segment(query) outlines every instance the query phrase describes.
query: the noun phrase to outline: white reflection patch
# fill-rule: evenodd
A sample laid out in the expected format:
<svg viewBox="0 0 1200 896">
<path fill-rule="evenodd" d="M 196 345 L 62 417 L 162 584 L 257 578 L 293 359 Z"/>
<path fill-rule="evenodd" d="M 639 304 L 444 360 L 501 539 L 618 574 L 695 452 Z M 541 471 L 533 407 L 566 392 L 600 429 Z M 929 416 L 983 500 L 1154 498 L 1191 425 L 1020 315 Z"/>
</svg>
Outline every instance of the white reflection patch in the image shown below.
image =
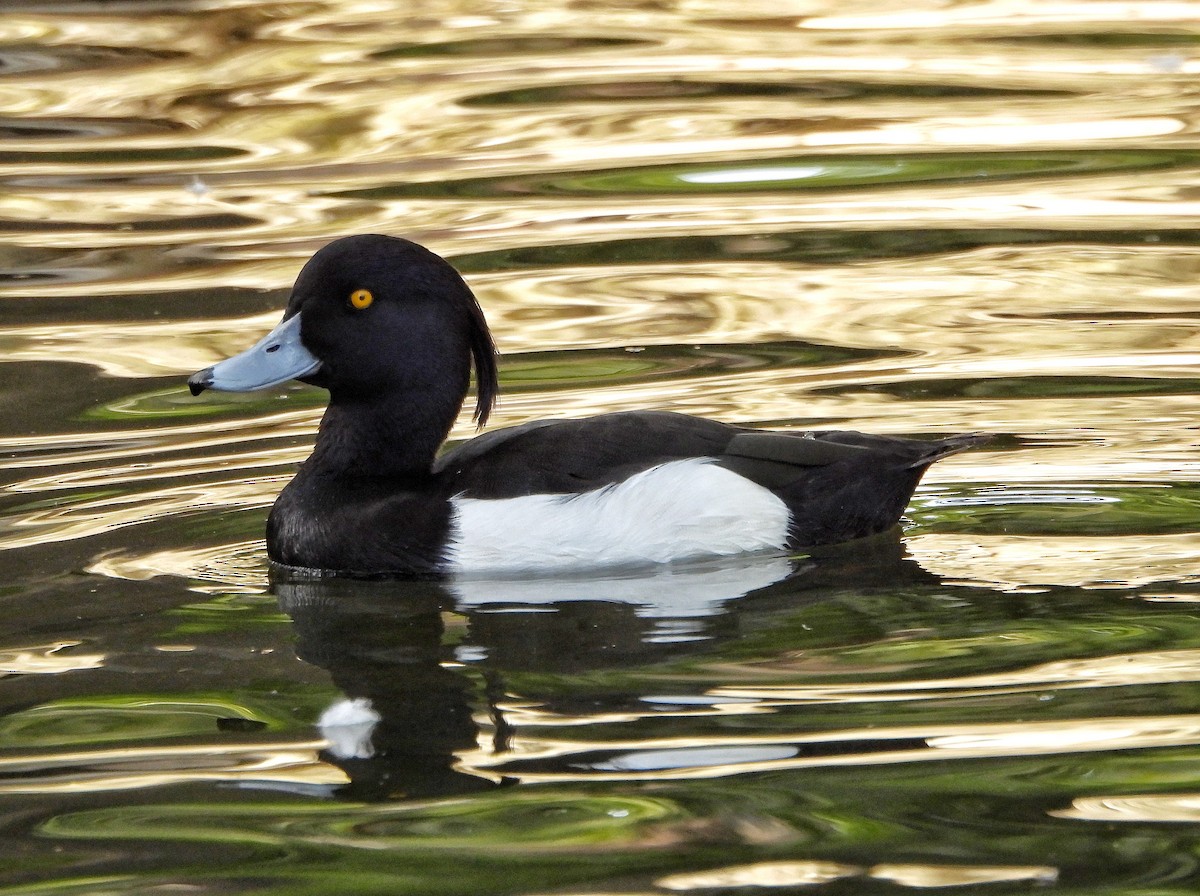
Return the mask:
<svg viewBox="0 0 1200 896">
<path fill-rule="evenodd" d="M 635 751 L 623 754 L 606 761 L 588 764 L 588 768 L 600 771 L 648 771 L 733 765 L 781 760 L 795 757 L 798 751 L 795 746 L 745 746 Z"/>
<path fill-rule="evenodd" d="M 680 180 L 688 183 L 706 185 L 737 184 L 798 180 L 816 177 L 826 173 L 823 167 L 815 165 L 805 166 L 782 166 L 726 169 L 685 173 L 678 176 Z"/>
<path fill-rule="evenodd" d="M 368 698 L 341 699 L 328 707 L 322 714 L 318 722 L 319 731 L 329 742 L 329 750 L 336 757 L 342 759 L 364 759 L 372 757 L 375 751 L 371 739 L 374 729 L 382 719 Z"/>
</svg>

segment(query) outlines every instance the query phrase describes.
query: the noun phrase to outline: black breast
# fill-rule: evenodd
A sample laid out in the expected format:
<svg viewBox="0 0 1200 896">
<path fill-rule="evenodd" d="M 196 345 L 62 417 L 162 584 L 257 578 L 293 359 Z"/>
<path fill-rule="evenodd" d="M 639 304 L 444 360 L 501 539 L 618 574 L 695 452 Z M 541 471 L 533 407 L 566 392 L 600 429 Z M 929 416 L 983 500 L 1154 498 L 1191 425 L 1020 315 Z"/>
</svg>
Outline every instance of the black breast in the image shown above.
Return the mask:
<svg viewBox="0 0 1200 896">
<path fill-rule="evenodd" d="M 348 480 L 342 477 L 306 476 L 303 469 L 281 493 L 271 510 L 267 528 L 267 547 L 270 560 L 291 567 L 327 570 L 348 574 L 426 576 L 442 572 L 450 530 L 451 505 L 426 482 L 419 483 L 391 478 Z"/>
</svg>

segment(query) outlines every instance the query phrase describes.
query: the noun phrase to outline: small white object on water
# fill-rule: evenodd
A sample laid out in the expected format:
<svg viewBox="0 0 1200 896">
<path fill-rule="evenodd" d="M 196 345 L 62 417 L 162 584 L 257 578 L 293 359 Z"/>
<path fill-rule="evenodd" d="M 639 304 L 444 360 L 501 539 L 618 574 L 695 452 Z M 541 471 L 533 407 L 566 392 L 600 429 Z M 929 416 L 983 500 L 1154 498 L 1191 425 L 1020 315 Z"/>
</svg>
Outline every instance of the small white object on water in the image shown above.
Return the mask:
<svg viewBox="0 0 1200 896">
<path fill-rule="evenodd" d="M 202 198 L 210 192 L 209 188 L 200 176 L 194 175 L 189 183 L 186 187 L 187 191 L 197 198 Z"/>
<path fill-rule="evenodd" d="M 368 698 L 355 698 L 336 701 L 325 710 L 318 721 L 317 726 L 321 733 L 329 742 L 329 751 L 336 757 L 342 759 L 368 759 L 375 753 L 371 740 L 372 735 L 381 718 Z"/>
</svg>

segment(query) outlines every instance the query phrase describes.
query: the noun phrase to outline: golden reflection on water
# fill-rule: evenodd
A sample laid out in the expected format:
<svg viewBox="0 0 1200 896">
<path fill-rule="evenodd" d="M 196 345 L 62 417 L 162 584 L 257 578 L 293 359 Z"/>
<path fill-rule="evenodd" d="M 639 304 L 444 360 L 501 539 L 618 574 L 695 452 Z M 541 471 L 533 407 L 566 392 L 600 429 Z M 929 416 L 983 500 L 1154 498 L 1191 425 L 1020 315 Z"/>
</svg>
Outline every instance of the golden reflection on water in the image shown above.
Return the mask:
<svg viewBox="0 0 1200 896">
<path fill-rule="evenodd" d="M 788 862 L 776 861 L 711 869 L 706 871 L 675 874 L 658 879 L 655 883 L 657 887 L 673 891 L 682 891 L 750 887 L 756 888 L 814 886 L 842 879 L 855 878 L 887 881 L 907 887 L 932 888 L 1006 882 L 1028 881 L 1040 884 L 1052 884 L 1057 880 L 1058 870 L 1047 866 L 989 866 L 983 865 L 883 864 L 867 868 L 829 862 L 810 861 Z"/>
<path fill-rule="evenodd" d="M 133 581 L 141 581 L 161 576 L 172 576 L 189 581 L 189 590 L 212 594 L 261 594 L 267 591 L 265 545 L 257 540 L 214 547 L 151 551 L 144 554 L 129 552 L 110 552 L 99 556 L 85 569 L 86 573 Z"/>
<path fill-rule="evenodd" d="M 763 887 L 810 886 L 859 875 L 863 869 L 837 863 L 812 861 L 808 862 L 765 862 L 755 864 L 712 869 L 701 872 L 675 874 L 658 879 L 655 883 L 657 887 L 674 891 L 739 887 Z"/>
<path fill-rule="evenodd" d="M 1187 376 L 1200 358 L 1200 342 L 1188 317 L 1191 305 L 1189 279 L 1198 266 L 1195 255 L 1174 250 L 1161 254 L 1157 270 L 1148 267 L 1153 253 L 1136 261 L 1105 251 L 1072 252 L 1070 276 L 1052 272 L 1064 255 L 1060 249 L 982 252 L 839 268 L 731 262 L 660 266 L 612 266 L 472 276 L 504 354 L 514 356 L 551 345 L 561 348 L 669 344 L 750 344 L 798 337 L 814 343 L 915 352 L 908 377 L 1089 375 L 1094 376 Z M 116 376 L 182 375 L 241 349 L 253 333 L 267 331 L 283 309 L 250 317 L 196 321 L 142 321 L 13 326 L 0 329 L 0 345 L 13 360 L 60 361 L 65 355 Z M 1149 304 L 1141 314 L 1098 328 L 1095 320 L 1127 310 L 1131 287 Z M 299 258 L 269 286 L 285 288 L 299 269 Z M 1039 281 L 1011 276 L 1025 266 L 1040 268 Z M 1114 264 L 1129 269 L 1127 278 L 1113 279 Z M 1002 264 L 1011 272 L 1008 278 L 995 276 Z M 978 353 L 982 341 L 990 347 L 986 356 Z"/>
<path fill-rule="evenodd" d="M 1046 694 L 1054 691 L 1104 687 L 1118 687 L 1200 680 L 1200 650 L 1177 650 L 1113 655 L 1058 661 L 1005 671 L 946 679 L 893 680 L 884 682 L 826 683 L 803 685 L 765 685 L 745 686 L 729 685 L 715 689 L 711 693 L 717 700 L 723 697 L 754 700 L 757 706 L 792 706 L 812 704 L 956 699 L 997 694 Z M 790 672 L 809 672 L 802 658 L 784 666 Z M 736 712 L 739 708 L 734 704 L 724 711 Z M 816 671 L 822 671 L 818 659 Z"/>
<path fill-rule="evenodd" d="M 737 156 L 777 156 L 822 145 L 887 151 L 943 145 L 993 147 L 1089 142 L 1106 146 L 1152 139 L 1160 146 L 1188 134 L 1191 109 L 1182 103 L 1173 115 L 1148 115 L 1143 96 L 1171 78 L 1186 79 L 1196 62 L 1186 57 L 1168 68 L 1159 52 L 1114 46 L 1101 55 L 1061 49 L 1052 61 L 1040 47 L 994 42 L 987 53 L 938 28 L 957 28 L 959 16 L 942 11 L 923 19 L 924 41 L 897 40 L 886 17 L 797 17 L 796 27 L 714 28 L 702 18 L 681 19 L 677 10 L 606 10 L 592 18 L 544 3 L 477 17 L 398 16 L 369 4 L 342 4 L 255 16 L 230 11 L 227 17 L 148 15 L 137 22 L 95 15 L 72 23 L 16 12 L 2 27 L 18 42 L 49 35 L 68 62 L 73 49 L 102 46 L 161 52 L 102 78 L 66 65 L 5 76 L 0 110 L 34 120 L 154 122 L 152 133 L 59 135 L 54 150 L 116 151 L 106 166 L 111 179 L 164 174 L 148 182 L 96 184 L 82 203 L 76 190 L 45 183 L 12 191 L 10 221 L 74 223 L 93 245 L 147 245 L 170 237 L 104 226 L 199 218 L 217 209 L 246 218 L 245 238 L 266 239 L 264 258 L 286 251 L 289 243 L 352 230 L 404 227 L 453 252 L 485 241 L 496 247 L 529 245 L 521 228 L 534 227 L 551 243 L 631 228 L 729 228 L 743 221 L 762 233 L 779 224 L 893 220 L 901 214 L 914 225 L 997 220 L 1041 208 L 1062 220 L 1069 181 L 1043 183 L 1003 201 L 991 190 L 906 191 L 903 198 L 782 197 L 732 202 L 709 196 L 702 202 L 639 198 L 637 204 L 592 202 L 581 215 L 578 201 L 527 197 L 516 207 L 486 199 L 365 203 L 351 211 L 320 193 L 323 186 L 373 186 L 397 170 L 407 182 L 439 183 L 481 172 L 494 176 Z M 1130 77 L 1130 96 L 1112 96 L 1100 116 L 1089 103 L 1065 104 L 1046 97 L 1014 97 L 1003 105 L 977 98 L 944 98 L 938 114 L 914 98 L 895 95 L 877 102 L 866 122 L 853 99 L 679 95 L 618 109 L 593 102 L 514 104 L 498 116 L 470 101 L 514 89 L 630 85 L 627 94 L 686 79 L 703 85 L 718 77 L 749 84 L 857 78 L 880 83 L 928 82 L 1093 90 L 1114 73 Z M 410 42 L 417 46 L 562 33 L 595 30 L 633 42 L 616 53 L 515 50 L 507 57 L 487 52 L 407 55 L 389 52 Z M 1077 27 L 1108 27 L 1114 20 L 1110 8 L 1078 3 L 1051 17 L 1026 4 L 992 4 L 984 21 L 1031 29 L 1069 20 Z M 0 165 L 0 174 L 60 176 L 64 167 L 41 140 L 9 140 L 31 157 Z M 1190 215 L 1188 204 L 1100 204 L 1080 205 L 1082 217 Z M 175 159 L 169 152 L 180 147 L 212 149 L 212 158 Z M 1135 16 L 1134 22 L 1195 22 L 1195 10 L 1175 18 Z M 212 244 L 245 244 L 210 222 Z M 845 53 L 843 28 L 852 28 L 858 52 Z M 170 277 L 136 282 L 183 285 Z M 64 291 L 85 295 L 87 287 L 67 284 Z"/>
<path fill-rule="evenodd" d="M 274 496 L 286 481 L 285 476 L 163 488 L 151 495 L 119 493 L 97 498 L 86 497 L 70 503 L 58 504 L 13 515 L 0 522 L 0 548 L 5 550 L 87 538 L 156 520 L 177 518 L 218 507 L 227 512 L 233 509 L 265 508 L 273 502 Z"/>
<path fill-rule="evenodd" d="M 996 431 L 1003 439 L 934 468 L 918 498 L 905 547 L 935 588 L 1027 593 L 1052 588 L 1125 589 L 1130 597 L 1183 602 L 1200 578 L 1200 537 L 1185 528 L 1189 484 L 1200 481 L 1195 431 L 1197 196 L 1194 42 L 1155 40 L 1190 35 L 1200 21 L 1195 4 L 1151 2 L 832 5 L 726 4 L 581 8 L 543 0 L 480 11 L 445 4 L 415 11 L 357 0 L 300 5 L 218 4 L 209 11 L 68 16 L 17 10 L 0 18 L 0 48 L 29 44 L 30 70 L 6 68 L 0 80 L 3 307 L 0 353 L 15 370 L 14 424 L 0 435 L 0 550 L 20 551 L 36 575 L 60 575 L 56 554 L 79 556 L 84 581 L 125 597 L 149 589 L 256 595 L 266 589 L 261 517 L 313 438 L 320 402 L 292 389 L 251 401 L 184 395 L 183 376 L 252 343 L 278 319 L 285 293 L 309 254 L 334 236 L 368 229 L 408 235 L 461 262 L 496 331 L 508 386 L 494 425 L 651 406 L 782 428 L 851 427 L 890 433 Z M 886 619 L 887 647 L 775 652 L 748 660 L 716 639 L 700 680 L 679 680 L 680 704 L 630 691 L 612 706 L 590 697 L 629 670 L 517 675 L 513 693 L 474 704 L 479 747 L 458 752 L 456 772 L 529 783 L 676 782 L 767 772 L 1010 759 L 1200 746 L 1200 721 L 1181 703 L 1138 702 L 1129 717 L 1037 715 L 1089 695 L 1163 694 L 1200 681 L 1200 654 L 1183 635 L 1149 649 L 1114 636 L 1106 650 L 1057 645 L 1003 669 L 965 659 L 1025 632 L 933 633 L 961 659 L 949 675 L 915 659 L 921 638 Z M 262 739 L 0 755 L 0 793 L 61 796 L 203 783 L 310 793 L 349 781 L 320 755 L 324 740 Z M 760 861 L 654 873 L 655 890 L 803 886 L 843 880 L 916 888 L 1057 882 L 1055 863 L 993 856 L 911 863 L 884 850 L 881 862 Z M 0 653 L 0 673 L 105 692 L 146 687 L 118 662 L 119 622 L 82 638 L 71 596 L 63 613 Z M 1079 821 L 1197 821 L 1197 795 L 1134 793 L 1127 782 L 1110 795 L 1062 797 L 1054 816 Z M 127 637 L 160 663 L 199 661 L 237 629 L 190 637 L 167 616 Z M 457 588 L 444 649 L 469 640 L 483 602 L 553 591 L 486 584 Z M 27 408 L 18 380 L 51 364 L 88 370 L 79 402 L 46 392 L 46 409 Z M 1164 535 L 1141 532 L 1132 516 L 1138 496 L 1185 491 Z M 1075 529 L 1069 513 L 1091 497 L 1129 525 Z M 761 625 L 754 613 L 722 615 L 737 582 L 703 605 L 707 619 Z M 957 721 L 991 699 L 1021 708 L 983 723 Z M 247 687 L 242 668 L 209 670 L 215 690 Z M 491 667 L 457 659 L 435 668 L 471 680 Z M 384 843 L 356 830 L 338 844 L 377 849 Z M 547 680 L 572 700 L 538 699 Z M 1038 526 L 1019 528 L 1031 506 L 1041 507 Z M 662 849 L 651 834 L 628 849 Z M 813 721 L 826 708 L 852 721 Z"/>
<path fill-rule="evenodd" d="M 503 752 L 496 752 L 489 738 L 481 735 L 478 750 L 458 755 L 463 767 L 487 774 L 516 775 L 525 783 L 576 780 L 690 780 L 791 769 L 887 765 L 942 760 L 1042 756 L 1200 745 L 1200 717 L 1185 715 L 1037 719 L 1035 707 L 1053 700 L 1057 692 L 1092 691 L 1097 688 L 1162 686 L 1200 680 L 1200 650 L 1176 650 L 1065 660 L 954 678 L 897 679 L 904 667 L 889 668 L 887 679 L 871 681 L 723 685 L 707 690 L 703 699 L 668 708 L 647 697 L 644 710 L 596 711 L 579 716 L 551 711 L 534 701 L 507 700 L 497 707 L 513 730 Z M 1019 722 L 960 724 L 929 721 L 914 726 L 878 725 L 818 731 L 771 729 L 771 733 L 753 734 L 754 725 L 715 722 L 696 738 L 565 738 L 567 733 L 616 725 L 621 732 L 634 723 L 667 718 L 738 718 L 827 705 L 900 705 L 910 708 L 924 701 L 943 708 L 955 701 L 989 700 L 1027 695 L 1034 700 Z M 802 653 L 784 668 L 756 662 L 752 671 L 759 678 L 855 674 L 852 658 L 814 657 L 810 663 Z M 746 677 L 746 670 L 720 669 L 725 678 Z M 884 668 L 877 662 L 869 667 L 876 674 Z M 597 751 L 611 759 L 590 758 Z"/>
<path fill-rule="evenodd" d="M 105 658 L 104 654 L 76 652 L 72 649 L 81 646 L 84 641 L 72 640 L 39 645 L 7 648 L 0 651 L 0 677 L 9 675 L 52 674 L 98 668 L 104 664 Z"/>
<path fill-rule="evenodd" d="M 1046 143 L 1101 141 L 1114 139 L 1157 138 L 1183 131 L 1187 125 L 1178 118 L 1128 118 L 1120 120 L 1076 121 L 1065 124 L 1058 121 L 1033 122 L 1026 120 L 998 120 L 993 123 L 928 121 L 919 125 L 913 124 L 880 127 L 861 132 L 837 132 L 812 136 L 805 141 L 809 146 L 819 147 L 852 145 L 856 143 L 913 146 L 1027 146 Z"/>
<path fill-rule="evenodd" d="M 1058 881 L 1058 869 L 1051 866 L 1018 866 L 890 864 L 882 864 L 869 869 L 868 876 L 874 879 L 889 881 L 904 886 L 918 888 L 934 888 L 1008 882 L 1029 882 L 1040 885 L 1051 885 Z"/>
<path fill-rule="evenodd" d="M 1180 482 L 1196 479 L 1190 395 L 1018 397 L 962 394 L 924 398 L 925 383 L 1073 378 L 1188 380 L 1200 359 L 1192 312 L 1198 253 L 1182 246 L 1013 245 L 857 259 L 851 264 L 775 260 L 791 232 L 1021 226 L 1158 228 L 1199 215 L 1194 167 L 1174 167 L 1169 184 L 1116 171 L 1000 180 L 744 193 L 596 192 L 583 196 L 538 188 L 538 179 L 676 161 L 703 164 L 678 176 L 691 186 L 787 183 L 828 175 L 840 162 L 810 150 L 872 152 L 884 169 L 906 150 L 969 149 L 1190 149 L 1194 109 L 1164 87 L 1184 83 L 1196 61 L 1134 46 L 1095 52 L 994 41 L 985 53 L 942 28 L 1109 28 L 1126 6 L 991 4 L 981 7 L 798 17 L 788 25 L 774 8 L 759 27 L 709 27 L 722 8 L 682 21 L 673 10 L 606 10 L 602 32 L 632 42 L 617 52 L 564 53 L 516 43 L 499 57 L 490 52 L 409 55 L 396 49 L 556 33 L 569 22 L 553 2 L 465 18 L 398 17 L 367 2 L 266 15 L 87 17 L 72 22 L 22 11 L 0 25 L 12 41 L 48 41 L 49 70 L 5 73 L 0 110 L 69 127 L 52 140 L 13 138 L 20 161 L 0 160 L 0 176 L 16 176 L 4 217 L 12 245 L 44 252 L 38 222 L 55 221 L 60 248 L 44 266 L 71 276 L 12 280 L 3 290 L 22 298 L 168 294 L 183 290 L 286 290 L 307 254 L 330 237 L 352 230 L 405 231 L 452 255 L 623 239 L 717 237 L 736 258 L 592 264 L 557 263 L 471 274 L 507 358 L 553 349 L 752 345 L 791 341 L 883 351 L 880 357 L 806 367 L 730 370 L 699 377 L 655 375 L 644 381 L 509 392 L 496 424 L 655 406 L 743 422 L 851 426 L 886 432 L 975 430 L 1062 436 L 1072 445 L 959 457 L 934 469 L 928 482 Z M 0 438 L 4 467 L 35 472 L 6 486 L 9 493 L 59 493 L 53 506 L 10 506 L 0 537 L 0 549 L 89 537 L 185 512 L 265 507 L 315 430 L 319 409 L 128 429 Z M 11 362 L 74 362 L 122 379 L 186 374 L 240 348 L 277 319 L 280 310 L 197 319 L 192 309 L 117 320 L 19 321 L 0 327 L 0 349 Z M 919 562 L 953 580 L 1017 589 L 1046 584 L 1125 585 L 1196 576 L 1196 546 L 1189 536 L 1037 539 L 936 534 L 910 540 Z M 96 560 L 95 570 L 116 575 L 211 567 L 211 556 L 182 550 Z M 1008 88 L 1006 101 L 950 92 L 933 105 L 916 93 L 838 94 L 847 78 L 861 90 L 928 84 Z M 461 185 L 478 175 L 500 193 L 351 197 L 339 193 L 382 186 Z M 100 79 L 72 56 L 95 46 L 155 52 Z M 1188 4 L 1138 4 L 1133 21 L 1184 24 L 1198 20 Z M 815 93 L 680 92 L 679 85 L 709 88 L 723 80 L 744 87 L 807 87 Z M 162 484 L 153 497 L 72 495 L 69 490 Z M 546 90 L 545 99 L 510 101 L 496 115 L 483 101 L 516 90 Z M 106 177 L 81 191 L 77 176 L 103 157 Z M 172 478 L 232 474 L 244 479 L 175 486 Z M 1082 90 L 1105 91 L 1104 104 L 1062 102 Z M 927 35 L 919 45 L 895 35 L 911 26 Z M 205 250 L 176 248 L 184 228 Z M 124 123 L 122 133 L 97 133 L 101 121 Z M 854 33 L 858 53 L 844 53 L 844 33 Z M 92 158 L 71 162 L 56 154 L 76 150 Z M 645 38 L 665 27 L 670 43 Z"/>
<path fill-rule="evenodd" d="M 8 361 L 61 361 L 67 357 L 74 363 L 89 364 L 110 377 L 131 378 L 176 375 L 186 371 L 193 372 L 242 350 L 247 333 L 267 332 L 282 316 L 280 311 L 237 320 L 169 321 L 158 318 L 146 321 L 114 321 L 0 327 L 0 349 Z"/>
<path fill-rule="evenodd" d="M 0 757 L 0 769 L 8 780 L 0 782 L 0 793 L 51 795 L 137 789 L 201 782 L 248 783 L 275 783 L 309 785 L 339 785 L 348 781 L 342 770 L 318 760 L 317 753 L 325 742 L 299 742 L 278 746 L 222 743 L 209 745 L 138 747 L 129 746 L 116 750 L 65 751 L 29 756 L 17 754 Z"/>
<path fill-rule="evenodd" d="M 488 738 L 482 738 L 479 751 L 458 754 L 458 767 L 472 774 L 497 780 L 497 775 L 527 783 L 647 780 L 682 781 L 786 770 L 874 766 L 920 762 L 1051 755 L 1200 745 L 1200 722 L 1189 716 L 1022 723 L 875 728 L 742 737 L 711 735 L 698 739 L 619 741 L 558 741 L 523 734 L 506 750 L 497 754 Z M 297 786 L 347 784 L 345 772 L 317 757 L 328 741 L 235 744 L 226 743 L 56 751 L 0 757 L 7 780 L 0 783 L 0 793 L 48 794 L 130 789 L 202 781 L 215 781 L 257 786 L 277 783 Z M 1171 799 L 1133 798 L 1116 809 L 1110 798 L 1076 801 L 1062 816 L 1108 820 L 1102 813 L 1127 813 L 1122 820 L 1140 820 L 1128 813 L 1159 811 L 1162 815 L 1148 820 L 1192 820 L 1194 798 L 1186 795 Z M 796 755 L 798 745 L 852 745 L 859 740 L 873 745 L 861 753 L 843 749 L 812 757 Z M 558 761 L 554 771 L 513 771 L 512 761 Z M 613 765 L 589 763 L 582 757 L 596 748 L 613 752 L 622 759 Z M 877 743 L 895 740 L 896 749 L 879 750 Z M 914 740 L 925 741 L 923 749 L 911 746 Z"/>
<path fill-rule="evenodd" d="M 13 485 L 12 492 L 27 492 L 52 491 L 64 488 L 81 488 L 150 482 L 170 477 L 228 472 L 232 468 L 243 470 L 252 467 L 295 465 L 307 455 L 307 449 L 280 449 L 249 451 L 195 458 L 175 458 L 165 461 L 145 461 L 128 464 L 107 466 L 102 469 L 75 470 L 51 476 L 27 479 Z M 282 477 L 273 477 L 267 481 L 278 482 Z"/>
<path fill-rule="evenodd" d="M 481 750 L 458 755 L 463 767 L 480 772 L 515 776 L 525 783 L 642 780 L 682 781 L 798 769 L 861 767 L 928 762 L 1133 750 L 1200 745 L 1200 720 L 1195 716 L 1165 716 L 966 725 L 927 724 L 915 727 L 878 727 L 737 737 L 709 734 L 700 739 L 646 739 L 638 741 L 607 740 L 600 742 L 562 741 L 522 732 L 504 753 L 496 754 L 488 741 L 481 741 Z M 808 756 L 799 747 L 841 745 L 853 746 L 857 742 L 872 743 L 870 750 L 834 749 L 826 755 Z M 595 762 L 584 758 L 597 748 L 616 755 L 613 761 Z M 513 762 L 534 762 L 547 767 L 534 770 L 510 767 Z M 879 742 L 896 741 L 894 749 L 879 749 Z"/>
<path fill-rule="evenodd" d="M 1128 588 L 1162 582 L 1200 582 L 1200 532 L 1181 535 L 1082 537 L 1060 536 L 959 536 L 948 534 L 910 536 L 906 543 L 912 557 L 924 567 L 956 583 L 1005 590 L 1026 590 L 1031 586 L 1069 586 L 1091 588 Z M 1188 464 L 1189 479 L 1195 478 L 1196 465 Z M 1124 479 L 1136 478 L 1135 471 L 1124 471 Z"/>
<path fill-rule="evenodd" d="M 1119 796 L 1083 797 L 1074 799 L 1068 809 L 1055 810 L 1050 813 L 1053 817 L 1106 823 L 1123 822 L 1179 823 L 1192 824 L 1200 822 L 1200 794 L 1177 793 Z"/>
</svg>

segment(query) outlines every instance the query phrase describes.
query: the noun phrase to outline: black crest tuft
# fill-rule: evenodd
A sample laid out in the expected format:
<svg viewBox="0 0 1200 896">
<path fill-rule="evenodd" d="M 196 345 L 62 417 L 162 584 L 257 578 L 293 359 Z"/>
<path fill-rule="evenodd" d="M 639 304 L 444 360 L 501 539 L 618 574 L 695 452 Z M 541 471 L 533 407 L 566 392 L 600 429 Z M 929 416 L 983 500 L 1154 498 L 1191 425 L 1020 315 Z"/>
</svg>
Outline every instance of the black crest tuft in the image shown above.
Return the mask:
<svg viewBox="0 0 1200 896">
<path fill-rule="evenodd" d="M 485 425 L 498 400 L 499 388 L 495 345 L 482 311 L 474 294 L 470 292 L 471 298 L 469 312 L 471 325 L 470 344 L 475 369 L 476 391 L 476 404 L 472 419 L 481 427 Z"/>
</svg>

